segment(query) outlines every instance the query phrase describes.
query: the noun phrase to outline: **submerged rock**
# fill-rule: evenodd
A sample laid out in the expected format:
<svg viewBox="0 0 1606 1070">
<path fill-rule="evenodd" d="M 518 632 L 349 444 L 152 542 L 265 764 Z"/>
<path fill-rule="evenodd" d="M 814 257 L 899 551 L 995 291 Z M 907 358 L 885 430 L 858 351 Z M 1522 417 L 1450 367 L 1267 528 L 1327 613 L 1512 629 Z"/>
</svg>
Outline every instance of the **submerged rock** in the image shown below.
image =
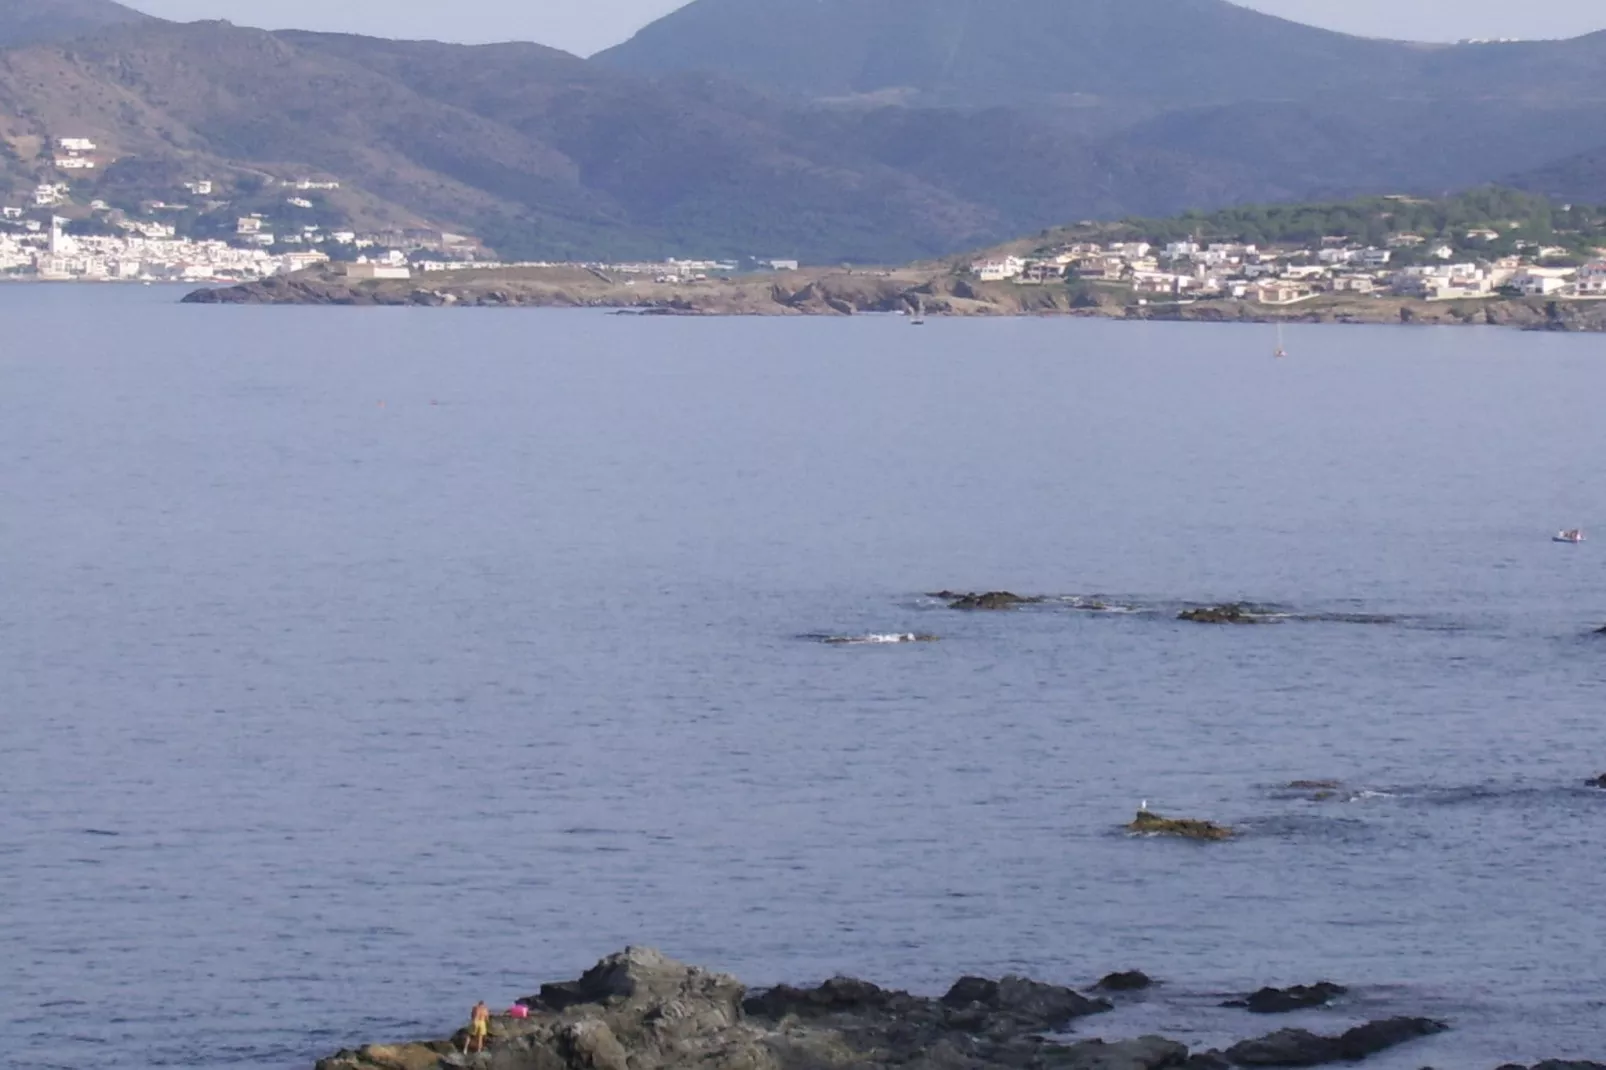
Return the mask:
<svg viewBox="0 0 1606 1070">
<path fill-rule="evenodd" d="M 1235 834 L 1231 828 L 1201 820 L 1168 818 L 1145 809 L 1139 811 L 1133 821 L 1126 826 L 1129 832 L 1150 835 L 1164 835 L 1203 840 L 1217 841 L 1231 839 Z"/>
<path fill-rule="evenodd" d="M 890 645 L 913 643 L 931 643 L 941 641 L 939 636 L 921 633 L 872 633 L 857 636 L 820 634 L 808 635 L 803 638 L 829 645 Z"/>
<path fill-rule="evenodd" d="M 1092 1040 L 1072 1045 L 1061 1052 L 1054 1053 L 1050 1066 L 1072 1070 L 1165 1070 L 1183 1067 L 1188 1059 L 1188 1048 L 1183 1044 L 1156 1036 L 1148 1036 L 1137 1039 L 1115 1042 Z"/>
<path fill-rule="evenodd" d="M 1112 973 L 1100 980 L 1095 987 L 1099 990 L 1117 992 L 1145 990 L 1155 983 L 1147 974 L 1135 970 Z"/>
<path fill-rule="evenodd" d="M 1241 603 L 1226 604 L 1188 609 L 1179 613 L 1178 619 L 1187 622 L 1211 624 L 1250 624 L 1263 622 L 1264 618 L 1249 605 Z"/>
<path fill-rule="evenodd" d="M 1349 991 L 1344 986 L 1324 981 L 1309 986 L 1297 985 L 1284 989 L 1265 987 L 1242 1000 L 1229 1002 L 1223 1006 L 1241 1007 L 1257 1014 L 1276 1014 L 1325 1006 L 1334 998 Z"/>
<path fill-rule="evenodd" d="M 1590 1061 L 1549 1060 L 1538 1064 L 1530 1068 L 1515 1064 L 1507 1064 L 1496 1069 L 1498 1070 L 1606 1070 L 1606 1063 L 1601 1063 Z"/>
<path fill-rule="evenodd" d="M 1336 1036 L 1323 1036 L 1301 1029 L 1283 1030 L 1264 1037 L 1235 1044 L 1223 1054 L 1231 1063 L 1245 1067 L 1307 1067 L 1347 1061 L 1357 1061 L 1404 1043 L 1443 1032 L 1448 1028 L 1444 1023 L 1428 1019 L 1402 1017 L 1368 1023 Z"/>
<path fill-rule="evenodd" d="M 934 596 L 949 601 L 949 608 L 957 610 L 1006 610 L 1025 605 L 1040 604 L 1043 598 L 1020 596 L 1010 592 L 965 593 L 947 592 L 940 592 Z"/>
<path fill-rule="evenodd" d="M 1342 781 L 1334 779 L 1324 779 L 1322 780 L 1298 780 L 1290 781 L 1285 787 L 1291 790 L 1337 790 L 1343 786 Z"/>
<path fill-rule="evenodd" d="M 1606 789 L 1606 773 L 1599 777 L 1586 781 L 1586 786 L 1602 789 Z"/>
</svg>

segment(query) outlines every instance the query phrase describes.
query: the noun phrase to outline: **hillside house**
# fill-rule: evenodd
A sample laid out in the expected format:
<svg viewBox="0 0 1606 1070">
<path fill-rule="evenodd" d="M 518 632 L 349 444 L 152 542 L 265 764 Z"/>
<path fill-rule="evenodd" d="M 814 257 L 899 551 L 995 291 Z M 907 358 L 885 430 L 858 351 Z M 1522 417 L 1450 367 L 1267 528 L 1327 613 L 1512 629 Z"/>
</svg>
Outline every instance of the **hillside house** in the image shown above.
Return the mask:
<svg viewBox="0 0 1606 1070">
<path fill-rule="evenodd" d="M 91 139 L 76 137 L 57 138 L 56 145 L 60 151 L 67 154 L 90 153 L 97 151 L 97 144 Z"/>
<path fill-rule="evenodd" d="M 1606 297 L 1606 261 L 1594 261 L 1579 269 L 1574 289 L 1579 296 L 1596 297 Z"/>
<path fill-rule="evenodd" d="M 1018 281 L 1031 284 L 1043 284 L 1062 281 L 1064 277 L 1064 269 L 1059 263 L 1048 260 L 1029 261 L 1025 266 Z"/>
<path fill-rule="evenodd" d="M 972 264 L 972 270 L 979 280 L 985 282 L 1007 281 L 1022 275 L 1026 265 L 1024 260 L 1015 256 L 1007 256 L 1002 258 L 990 259 Z"/>
<path fill-rule="evenodd" d="M 408 279 L 412 276 L 409 266 L 379 262 L 361 262 L 344 265 L 342 271 L 348 278 L 360 280 L 377 279 Z M 672 280 L 665 277 L 662 281 L 681 281 L 677 278 Z"/>
<path fill-rule="evenodd" d="M 1283 305 L 1294 304 L 1311 296 L 1309 288 L 1301 283 L 1280 279 L 1260 282 L 1248 290 L 1248 297 L 1257 303 L 1269 305 Z"/>
<path fill-rule="evenodd" d="M 1576 271 L 1569 269 L 1551 269 L 1531 267 L 1520 270 L 1509 278 L 1504 284 L 1526 297 L 1536 297 L 1547 296 L 1559 293 L 1568 286 Z"/>
<path fill-rule="evenodd" d="M 1332 288 L 1334 292 L 1343 292 L 1359 294 L 1373 294 L 1377 288 L 1377 282 L 1372 276 L 1364 274 L 1343 274 L 1335 277 L 1332 281 Z"/>
</svg>

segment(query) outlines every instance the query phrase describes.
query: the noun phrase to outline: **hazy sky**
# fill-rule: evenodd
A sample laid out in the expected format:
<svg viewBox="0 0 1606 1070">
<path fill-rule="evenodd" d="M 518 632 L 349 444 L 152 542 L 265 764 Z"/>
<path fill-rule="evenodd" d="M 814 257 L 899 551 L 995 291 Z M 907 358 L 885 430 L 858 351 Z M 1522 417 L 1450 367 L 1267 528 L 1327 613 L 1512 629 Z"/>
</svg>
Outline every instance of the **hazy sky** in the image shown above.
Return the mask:
<svg viewBox="0 0 1606 1070">
<path fill-rule="evenodd" d="M 644 23 L 679 6 L 684 0 L 423 0 L 123 0 L 140 10 L 175 19 L 224 18 L 246 26 L 291 27 L 461 41 L 534 40 L 585 55 L 623 39 Z M 1549 0 L 1531 5 L 1505 0 L 1243 0 L 1247 5 L 1287 17 L 1356 33 L 1423 40 L 1450 40 L 1468 37 L 1560 37 L 1606 29 L 1606 4 L 1599 0 Z"/>
</svg>

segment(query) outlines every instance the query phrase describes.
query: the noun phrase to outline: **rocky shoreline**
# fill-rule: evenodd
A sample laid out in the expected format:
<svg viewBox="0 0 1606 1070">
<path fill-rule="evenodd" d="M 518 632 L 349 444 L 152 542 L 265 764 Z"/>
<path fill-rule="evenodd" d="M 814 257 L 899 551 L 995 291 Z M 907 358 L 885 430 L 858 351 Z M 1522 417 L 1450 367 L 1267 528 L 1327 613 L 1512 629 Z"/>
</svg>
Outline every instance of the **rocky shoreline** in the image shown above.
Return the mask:
<svg viewBox="0 0 1606 1070">
<path fill-rule="evenodd" d="M 1080 1036 L 1082 1027 L 1153 982 L 1139 972 L 1112 975 L 1093 987 L 1098 996 L 1018 977 L 959 979 L 942 998 L 920 997 L 841 977 L 809 989 L 782 985 L 752 994 L 735 978 L 678 963 L 650 949 L 632 948 L 604 959 L 577 980 L 548 984 L 492 1020 L 486 1051 L 464 1055 L 466 1030 L 434 1041 L 368 1045 L 323 1059 L 316 1070 L 438 1070 L 450 1066 L 494 1070 L 892 1070 L 1227 1070 L 1258 1067 L 1305 1067 L 1354 1062 L 1447 1030 L 1448 1024 L 1427 1018 L 1403 1016 L 1373 1021 L 1330 1036 L 1293 1028 L 1248 1037 L 1221 1050 L 1193 1051 L 1184 1043 L 1158 1036 L 1110 1041 Z M 1325 982 L 1314 986 L 1256 992 L 1245 1000 L 1246 1013 L 1276 1013 L 1324 1004 L 1346 990 Z M 1542 1063 L 1533 1070 L 1606 1070 L 1606 1063 Z"/>
<path fill-rule="evenodd" d="M 978 283 L 941 268 L 882 270 L 818 270 L 673 283 L 613 278 L 599 271 L 568 267 L 424 273 L 405 280 L 353 280 L 322 268 L 228 287 L 195 290 L 182 299 L 189 304 L 303 305 L 502 308 L 547 307 L 611 309 L 624 314 L 686 316 L 747 316 L 905 314 L 919 310 L 932 317 L 1063 316 L 1148 321 L 1474 326 L 1496 326 L 1532 330 L 1574 332 L 1606 331 L 1606 302 L 1507 298 L 1435 302 L 1403 298 L 1332 294 L 1282 307 L 1230 299 L 1177 303 L 1138 303 L 1105 290 Z"/>
</svg>

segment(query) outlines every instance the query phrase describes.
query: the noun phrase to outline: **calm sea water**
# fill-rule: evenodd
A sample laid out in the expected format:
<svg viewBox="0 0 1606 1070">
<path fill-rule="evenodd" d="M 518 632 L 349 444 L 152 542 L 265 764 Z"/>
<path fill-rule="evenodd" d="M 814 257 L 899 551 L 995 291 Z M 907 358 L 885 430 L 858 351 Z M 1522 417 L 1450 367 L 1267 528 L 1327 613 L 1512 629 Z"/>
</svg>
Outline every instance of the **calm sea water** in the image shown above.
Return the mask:
<svg viewBox="0 0 1606 1070">
<path fill-rule="evenodd" d="M 1391 1012 L 1443 1015 L 1457 1030 L 1373 1066 L 1488 1069 L 1507 1059 L 1606 1055 L 1606 795 L 1580 786 L 1606 768 L 1606 576 L 1606 340 L 1486 331 L 1309 327 L 1289 332 L 1290 360 L 1273 362 L 1267 329 L 1052 321 L 646 320 L 576 313 L 177 307 L 170 291 L 36 287 L 0 289 L 0 948 L 0 1051 L 30 1068 L 300 1068 L 346 1044 L 445 1033 L 480 996 L 502 1003 L 633 942 L 767 983 L 847 973 L 932 992 L 962 973 L 1015 971 L 1082 985 L 1115 968 L 1141 967 L 1168 981 L 1155 997 L 1085 1027 L 1105 1037 L 1154 1030 L 1205 1045 L 1277 1027 L 1212 1005 L 1254 985 L 1331 979 L 1356 986 L 1349 1002 L 1292 1021 L 1331 1030 Z M 960 615 L 921 596 L 943 586 L 1094 597 L 1130 611 L 1093 614 L 1066 601 L 1007 615 Z M 1240 841 L 1208 846 L 1124 837 L 1118 829 L 1143 798 L 1154 808 L 1242 825 Z M 1241 597 L 1324 619 L 1220 630 L 1171 620 L 1178 604 Z M 936 645 L 836 647 L 801 635 L 939 633 Z M 1277 789 L 1292 778 L 1341 778 L 1350 787 L 1323 803 Z M 1600 543 L 1553 545 L 1562 526 L 1601 528 Z"/>
</svg>

